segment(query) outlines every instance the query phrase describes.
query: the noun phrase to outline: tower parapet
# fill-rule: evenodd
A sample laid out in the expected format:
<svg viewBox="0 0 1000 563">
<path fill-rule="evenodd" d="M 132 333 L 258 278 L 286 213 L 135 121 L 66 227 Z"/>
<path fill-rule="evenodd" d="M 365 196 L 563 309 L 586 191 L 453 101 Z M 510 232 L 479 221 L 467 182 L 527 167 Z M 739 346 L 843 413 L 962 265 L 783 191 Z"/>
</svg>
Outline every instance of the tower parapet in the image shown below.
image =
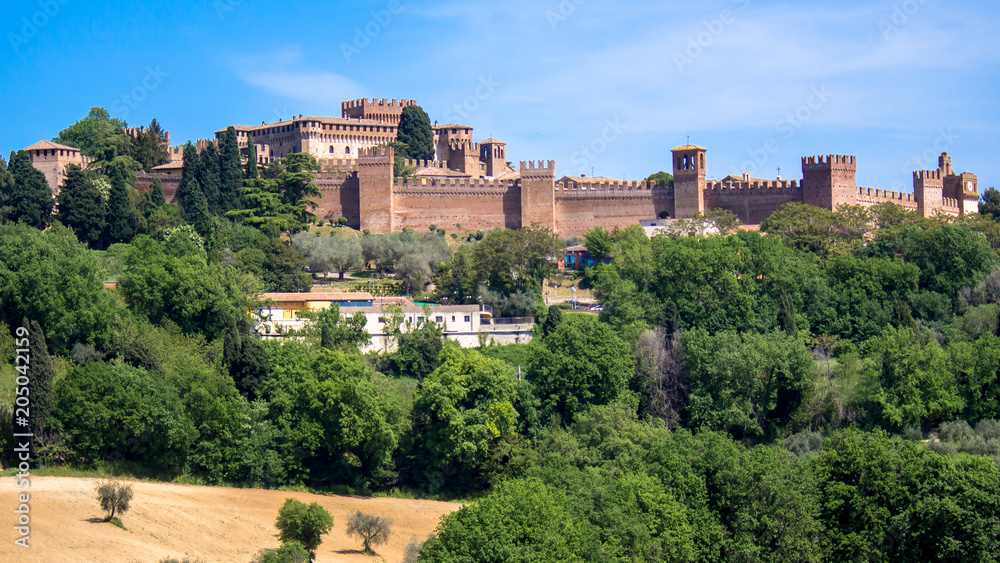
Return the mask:
<svg viewBox="0 0 1000 563">
<path fill-rule="evenodd" d="M 378 99 L 371 99 L 364 98 L 342 102 L 342 117 L 352 119 L 366 119 L 398 125 L 403 108 L 412 105 L 416 105 L 416 100 L 399 100 L 393 99 L 389 102 L 386 98 Z"/>
<path fill-rule="evenodd" d="M 520 161 L 521 226 L 525 227 L 537 224 L 555 230 L 555 160 L 546 161 Z"/>
<path fill-rule="evenodd" d="M 802 181 L 803 203 L 835 210 L 842 205 L 855 205 L 857 201 L 857 188 L 856 177 L 857 163 L 855 155 L 832 155 L 802 157 L 802 169 L 803 177 Z"/>
</svg>

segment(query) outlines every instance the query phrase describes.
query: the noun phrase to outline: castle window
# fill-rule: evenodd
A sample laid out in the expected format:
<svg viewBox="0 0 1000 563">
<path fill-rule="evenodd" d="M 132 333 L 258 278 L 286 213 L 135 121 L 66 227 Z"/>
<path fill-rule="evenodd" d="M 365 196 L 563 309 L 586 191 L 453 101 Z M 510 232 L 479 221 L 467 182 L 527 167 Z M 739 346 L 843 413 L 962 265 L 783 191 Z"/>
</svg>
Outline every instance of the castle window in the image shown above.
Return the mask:
<svg viewBox="0 0 1000 563">
<path fill-rule="evenodd" d="M 351 147 L 347 146 L 345 148 L 345 154 L 350 154 L 350 148 Z"/>
<path fill-rule="evenodd" d="M 329 148 L 329 153 L 332 154 L 335 152 L 334 146 L 332 144 Z"/>
</svg>

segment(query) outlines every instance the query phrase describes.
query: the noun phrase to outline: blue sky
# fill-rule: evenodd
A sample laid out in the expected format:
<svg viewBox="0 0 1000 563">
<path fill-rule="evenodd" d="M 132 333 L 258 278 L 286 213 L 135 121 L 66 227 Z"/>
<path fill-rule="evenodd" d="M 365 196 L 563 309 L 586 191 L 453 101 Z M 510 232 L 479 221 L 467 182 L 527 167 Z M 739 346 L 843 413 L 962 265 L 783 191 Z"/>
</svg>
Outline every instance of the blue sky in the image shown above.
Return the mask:
<svg viewBox="0 0 1000 563">
<path fill-rule="evenodd" d="M 760 177 L 800 178 L 800 156 L 831 153 L 857 155 L 859 185 L 911 191 L 910 169 L 937 167 L 936 155 L 947 149 L 958 170 L 978 173 L 981 189 L 1000 183 L 1000 5 L 994 0 L 797 1 L 721 0 L 702 2 L 603 2 L 595 0 L 492 1 L 258 2 L 247 0 L 148 2 L 44 0 L 8 6 L 2 26 L 0 147 L 5 153 L 51 137 L 98 105 L 136 126 L 155 118 L 171 132 L 174 143 L 206 137 L 229 124 L 257 124 L 298 114 L 339 116 L 341 101 L 359 97 L 414 98 L 436 120 L 471 125 L 479 141 L 491 135 L 507 142 L 510 160 L 555 159 L 558 174 L 594 174 L 634 180 L 670 166 L 669 149 L 689 141 L 708 148 L 708 174 L 716 178 L 747 170 Z"/>
</svg>

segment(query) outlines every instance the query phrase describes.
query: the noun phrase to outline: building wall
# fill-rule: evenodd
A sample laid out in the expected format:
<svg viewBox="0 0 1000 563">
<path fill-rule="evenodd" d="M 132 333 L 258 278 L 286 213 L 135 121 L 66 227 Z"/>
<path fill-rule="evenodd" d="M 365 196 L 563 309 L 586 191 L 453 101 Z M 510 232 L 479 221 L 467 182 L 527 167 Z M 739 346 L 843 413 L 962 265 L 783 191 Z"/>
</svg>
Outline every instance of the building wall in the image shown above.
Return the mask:
<svg viewBox="0 0 1000 563">
<path fill-rule="evenodd" d="M 674 212 L 674 191 L 663 185 L 652 185 L 645 182 L 584 183 L 560 182 L 555 185 L 555 230 L 563 236 L 580 236 L 593 227 L 600 226 L 609 230 L 617 227 L 622 228 L 658 217 L 663 213 L 672 216 Z"/>
<path fill-rule="evenodd" d="M 521 220 L 521 206 L 520 189 L 514 181 L 495 181 L 460 179 L 419 179 L 415 182 L 407 183 L 398 180 L 393 189 L 393 223 L 396 229 L 411 228 L 418 231 L 427 230 L 431 224 L 450 231 L 459 230 L 456 224 L 461 224 L 461 231 L 518 228 Z"/>
</svg>

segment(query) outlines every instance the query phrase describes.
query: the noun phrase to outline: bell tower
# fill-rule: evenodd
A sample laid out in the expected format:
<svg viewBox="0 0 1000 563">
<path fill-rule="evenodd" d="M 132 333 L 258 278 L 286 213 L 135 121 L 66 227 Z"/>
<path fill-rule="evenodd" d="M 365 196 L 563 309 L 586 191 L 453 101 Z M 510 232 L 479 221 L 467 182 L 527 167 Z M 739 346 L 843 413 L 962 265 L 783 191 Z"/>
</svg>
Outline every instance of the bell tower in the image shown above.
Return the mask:
<svg viewBox="0 0 1000 563">
<path fill-rule="evenodd" d="M 672 149 L 675 202 L 675 218 L 690 218 L 705 211 L 704 194 L 706 186 L 706 171 L 705 156 L 708 149 L 695 145 L 688 144 Z"/>
</svg>

